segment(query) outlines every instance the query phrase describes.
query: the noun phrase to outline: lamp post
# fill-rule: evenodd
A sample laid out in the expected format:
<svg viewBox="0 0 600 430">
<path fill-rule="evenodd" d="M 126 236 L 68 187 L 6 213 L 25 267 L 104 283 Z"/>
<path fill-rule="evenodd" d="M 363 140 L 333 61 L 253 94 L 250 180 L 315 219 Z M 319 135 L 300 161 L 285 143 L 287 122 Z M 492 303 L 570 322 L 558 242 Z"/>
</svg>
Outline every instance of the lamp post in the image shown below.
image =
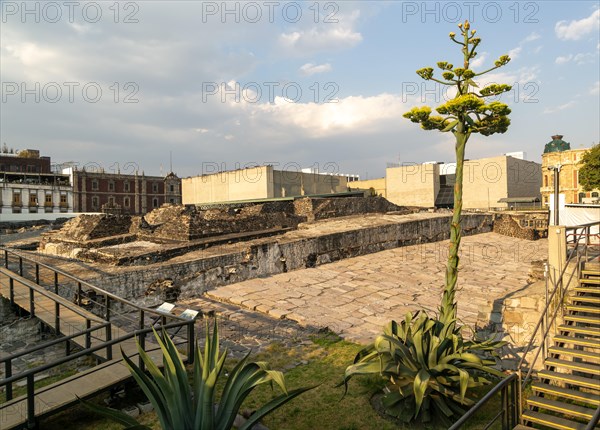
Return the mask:
<svg viewBox="0 0 600 430">
<path fill-rule="evenodd" d="M 559 175 L 560 177 L 561 164 L 557 164 L 556 166 L 549 166 L 548 169 L 554 171 L 554 225 L 559 225 L 559 188 L 560 182 Z"/>
</svg>

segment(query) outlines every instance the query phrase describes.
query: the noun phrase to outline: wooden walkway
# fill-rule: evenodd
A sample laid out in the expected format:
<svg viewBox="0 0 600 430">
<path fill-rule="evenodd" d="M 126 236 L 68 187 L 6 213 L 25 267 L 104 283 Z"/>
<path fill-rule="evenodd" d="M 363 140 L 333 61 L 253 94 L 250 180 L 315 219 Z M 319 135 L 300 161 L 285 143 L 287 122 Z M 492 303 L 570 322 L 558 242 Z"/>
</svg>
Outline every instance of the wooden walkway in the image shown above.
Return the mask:
<svg viewBox="0 0 600 430">
<path fill-rule="evenodd" d="M 113 346 L 113 359 L 53 384 L 35 390 L 33 403 L 36 419 L 50 415 L 77 403 L 79 398 L 88 398 L 130 378 L 131 374 L 122 360 L 121 349 L 130 357 L 137 356 L 137 346 L 134 338 L 129 338 Z M 73 335 L 95 326 L 108 323 L 97 316 L 11 271 L 0 267 L 0 294 L 10 300 L 9 284 L 12 277 L 14 303 L 26 311 L 30 311 L 30 291 L 34 291 L 34 314 L 45 324 L 55 329 L 56 323 L 55 307 L 58 302 L 60 309 L 60 333 L 66 336 Z M 0 404 L 0 429 L 5 430 L 27 427 L 28 415 L 28 397 L 24 395 Z M 128 333 L 111 324 L 93 333 L 86 343 L 86 335 L 75 336 L 72 341 L 83 349 L 103 345 L 107 340 L 106 334 L 109 329 L 111 339 L 116 339 Z M 162 353 L 154 342 L 146 350 L 155 362 L 161 363 Z M 96 355 L 106 359 L 106 349 L 100 349 Z M 148 340 L 153 336 L 149 334 Z"/>
</svg>

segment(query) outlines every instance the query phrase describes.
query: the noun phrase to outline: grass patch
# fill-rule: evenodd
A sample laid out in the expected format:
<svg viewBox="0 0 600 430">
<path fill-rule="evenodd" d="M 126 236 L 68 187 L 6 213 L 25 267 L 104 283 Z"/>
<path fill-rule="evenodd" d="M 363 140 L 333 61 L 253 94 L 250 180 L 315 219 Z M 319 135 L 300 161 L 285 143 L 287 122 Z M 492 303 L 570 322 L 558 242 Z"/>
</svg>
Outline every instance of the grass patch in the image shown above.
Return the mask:
<svg viewBox="0 0 600 430">
<path fill-rule="evenodd" d="M 379 415 L 371 405 L 370 400 L 373 394 L 381 390 L 384 383 L 379 377 L 358 377 L 350 380 L 348 394 L 343 398 L 344 388 L 335 386 L 342 381 L 344 372 L 362 346 L 341 340 L 338 336 L 330 333 L 321 333 L 311 339 L 312 343 L 305 342 L 295 347 L 287 347 L 279 343 L 273 343 L 261 353 L 251 355 L 252 361 L 267 361 L 273 369 L 282 370 L 285 374 L 288 389 L 314 385 L 319 385 L 315 389 L 303 394 L 265 418 L 262 423 L 272 430 L 304 430 L 309 429 L 330 430 L 363 430 L 367 429 L 388 430 L 424 429 L 429 427 L 398 424 Z M 121 429 L 121 426 L 103 418 L 95 416 L 82 406 L 77 406 L 44 421 L 41 428 L 52 430 L 111 430 Z M 258 388 L 247 398 L 240 411 L 244 413 L 250 413 L 280 393 L 277 387 L 273 390 L 267 386 Z M 500 395 L 481 410 L 466 428 L 471 429 L 481 428 L 498 412 L 500 405 Z M 138 419 L 144 424 L 156 429 L 160 428 L 155 413 L 142 414 Z M 486 386 L 473 391 L 480 398 L 493 386 Z M 229 359 L 225 371 L 231 371 L 237 361 Z M 134 403 L 133 395 L 128 395 L 124 400 L 125 405 L 129 396 L 130 404 Z M 95 402 L 100 402 L 107 394 L 96 397 Z M 224 383 L 221 377 L 219 394 Z"/>
</svg>

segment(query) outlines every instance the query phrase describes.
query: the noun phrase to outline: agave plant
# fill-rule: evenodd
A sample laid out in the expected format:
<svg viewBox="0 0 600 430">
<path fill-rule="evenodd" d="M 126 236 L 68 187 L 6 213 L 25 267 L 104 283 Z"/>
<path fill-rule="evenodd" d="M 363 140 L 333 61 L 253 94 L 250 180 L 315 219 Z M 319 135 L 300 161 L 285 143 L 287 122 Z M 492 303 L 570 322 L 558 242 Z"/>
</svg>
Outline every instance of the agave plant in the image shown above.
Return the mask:
<svg viewBox="0 0 600 430">
<path fill-rule="evenodd" d="M 506 342 L 488 341 L 464 340 L 461 333 L 461 327 L 454 324 L 445 324 L 436 319 L 429 318 L 425 312 L 420 311 L 413 314 L 409 312 L 400 324 L 393 320 L 385 326 L 382 334 L 375 339 L 374 343 L 361 350 L 356 356 L 353 364 L 346 368 L 344 382 L 347 391 L 349 381 L 354 375 L 379 374 L 389 380 L 382 399 L 382 405 L 386 413 L 405 421 L 418 420 L 424 422 L 449 423 L 465 412 L 465 408 L 475 403 L 467 394 L 468 389 L 490 383 L 483 375 L 503 376 L 501 372 L 491 367 L 496 362 L 489 354 L 487 359 L 481 356 L 492 353 Z"/>
<path fill-rule="evenodd" d="M 123 353 L 123 358 L 133 377 L 151 402 L 158 417 L 162 430 L 228 430 L 232 428 L 234 421 L 243 402 L 253 389 L 265 383 L 276 384 L 280 387 L 283 393 L 255 411 L 238 430 L 247 430 L 264 417 L 289 401 L 314 387 L 301 388 L 287 391 L 283 372 L 270 370 L 266 362 L 249 362 L 249 353 L 240 361 L 229 374 L 218 403 L 216 403 L 216 387 L 217 381 L 224 371 L 224 366 L 227 350 L 219 354 L 219 344 L 218 325 L 215 319 L 212 337 L 207 322 L 207 332 L 203 354 L 197 344 L 194 349 L 193 379 L 190 385 L 184 364 L 173 342 L 163 330 L 162 337 L 154 330 L 154 334 L 162 350 L 164 370 L 162 372 L 145 351 L 138 345 L 138 351 L 148 371 L 148 375 Z M 122 424 L 128 429 L 149 429 L 125 413 L 93 405 L 85 402 L 92 409 Z"/>
</svg>

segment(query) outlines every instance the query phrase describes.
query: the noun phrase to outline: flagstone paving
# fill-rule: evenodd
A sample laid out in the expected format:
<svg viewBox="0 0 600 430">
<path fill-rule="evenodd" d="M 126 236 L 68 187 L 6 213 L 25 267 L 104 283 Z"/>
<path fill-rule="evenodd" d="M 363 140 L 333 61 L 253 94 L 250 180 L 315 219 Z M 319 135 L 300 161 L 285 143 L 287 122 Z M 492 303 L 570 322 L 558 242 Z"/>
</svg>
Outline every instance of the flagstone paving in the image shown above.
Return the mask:
<svg viewBox="0 0 600 430">
<path fill-rule="evenodd" d="M 401 319 L 407 311 L 424 310 L 435 313 L 439 305 L 444 279 L 448 241 L 399 248 L 347 259 L 313 268 L 294 271 L 265 278 L 259 278 L 217 288 L 207 293 L 208 298 L 237 305 L 279 319 L 287 319 L 312 328 L 327 328 L 350 340 L 367 344 L 380 330 L 382 325 L 392 319 Z M 489 322 L 491 311 L 498 311 L 505 296 L 526 286 L 531 261 L 544 259 L 547 254 L 547 240 L 530 241 L 489 233 L 463 237 L 459 269 L 458 316 L 466 324 L 482 326 Z"/>
</svg>

